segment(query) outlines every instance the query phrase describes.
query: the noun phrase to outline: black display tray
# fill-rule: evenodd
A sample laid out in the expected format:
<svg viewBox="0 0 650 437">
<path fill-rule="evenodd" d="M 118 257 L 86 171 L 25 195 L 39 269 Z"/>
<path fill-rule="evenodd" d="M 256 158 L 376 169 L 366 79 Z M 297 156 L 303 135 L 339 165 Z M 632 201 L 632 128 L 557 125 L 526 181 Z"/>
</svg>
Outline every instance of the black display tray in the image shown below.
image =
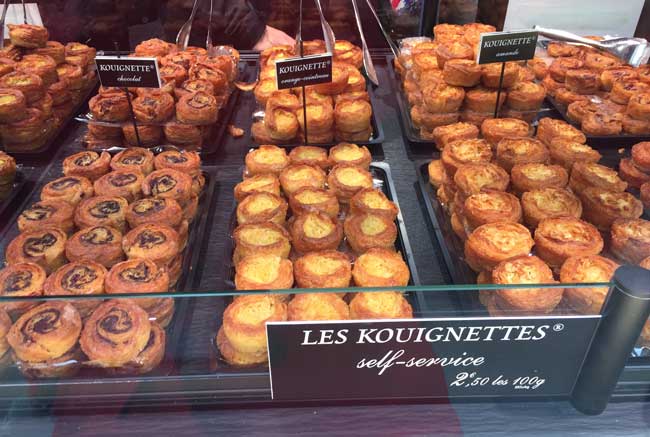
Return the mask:
<svg viewBox="0 0 650 437">
<path fill-rule="evenodd" d="M 158 381 L 171 376 L 176 372 L 178 359 L 181 355 L 184 334 L 190 322 L 195 300 L 186 298 L 175 299 L 175 312 L 172 320 L 166 328 L 167 339 L 164 358 L 160 365 L 149 374 L 137 376 L 112 376 L 101 370 L 87 367 L 82 367 L 78 374 L 70 378 L 29 380 L 23 377 L 13 364 L 0 372 L 0 399 L 42 399 L 63 398 L 67 396 L 86 395 L 94 397 L 111 396 L 114 392 L 115 387 L 131 386 L 150 381 Z M 196 217 L 190 227 L 187 247 L 184 254 L 182 273 L 175 288 L 179 291 L 191 291 L 197 287 L 197 270 L 209 211 L 216 184 L 216 167 L 203 166 L 202 171 L 206 179 L 206 184 L 201 196 Z M 15 224 L 18 216 L 27 206 L 38 200 L 42 186 L 51 180 L 60 176 L 60 162 L 63 156 L 59 153 L 37 183 L 32 191 L 15 210 L 15 214 L 8 220 L 4 222 L 4 227 L 0 232 L 0 246 L 4 252 L 8 243 L 19 233 Z M 66 156 L 76 151 L 66 150 Z"/>
<path fill-rule="evenodd" d="M 587 144 L 597 149 L 606 148 L 613 148 L 630 147 L 639 142 L 650 140 L 650 134 L 646 135 L 635 135 L 623 133 L 619 135 L 599 136 L 585 134 Z M 551 96 L 547 95 L 546 99 L 556 110 L 564 120 L 580 130 L 580 125 L 572 121 L 567 115 L 567 106 L 558 102 Z"/>
<path fill-rule="evenodd" d="M 24 173 L 26 169 L 21 165 L 18 165 L 16 169 L 16 173 L 14 181 L 11 190 L 6 197 L 0 200 L 0 218 L 4 218 L 11 213 L 10 208 L 20 201 L 19 195 L 27 185 L 27 179 Z"/>
</svg>

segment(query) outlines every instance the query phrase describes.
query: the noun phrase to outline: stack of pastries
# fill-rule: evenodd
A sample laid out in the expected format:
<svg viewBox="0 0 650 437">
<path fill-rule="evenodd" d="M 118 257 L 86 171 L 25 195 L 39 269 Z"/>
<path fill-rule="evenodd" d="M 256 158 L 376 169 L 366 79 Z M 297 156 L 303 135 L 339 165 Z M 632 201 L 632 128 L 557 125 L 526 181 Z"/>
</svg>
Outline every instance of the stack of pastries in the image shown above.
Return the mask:
<svg viewBox="0 0 650 437">
<path fill-rule="evenodd" d="M 594 48 L 583 46 L 576 46 L 561 42 L 550 42 L 547 50 L 549 55 L 554 58 L 542 82 L 548 94 L 552 96 L 556 102 L 565 107 L 567 117 L 581 127 L 584 133 L 595 136 L 627 134 L 638 135 L 650 135 L 650 65 L 643 65 L 637 68 L 624 64 L 619 58 Z M 601 39 L 597 36 L 588 38 Z"/>
<path fill-rule="evenodd" d="M 234 48 L 226 47 L 227 53 L 210 57 L 204 48 L 189 47 L 184 51 L 178 51 L 175 45 L 154 38 L 136 45 L 134 57 L 157 57 L 162 87 L 158 89 L 146 88 L 128 88 L 129 98 L 123 89 L 101 87 L 97 95 L 90 100 L 89 105 L 92 118 L 88 125 L 86 140 L 89 148 L 99 148 L 125 144 L 129 146 L 153 146 L 164 142 L 188 149 L 194 149 L 201 146 L 217 120 L 220 108 L 224 106 L 230 95 L 233 83 L 238 73 L 239 54 Z M 133 114 L 137 123 L 137 135 L 131 119 L 129 96 L 132 102 Z"/>
<path fill-rule="evenodd" d="M 332 71 L 332 82 L 308 86 L 305 89 L 306 118 L 304 114 L 302 88 L 277 90 L 275 61 L 296 56 L 294 48 L 289 46 L 274 46 L 260 53 L 260 68 L 259 81 L 254 90 L 255 97 L 259 105 L 264 108 L 264 119 L 253 123 L 252 134 L 255 141 L 261 144 L 278 144 L 305 141 L 315 144 L 337 141 L 358 142 L 368 141 L 373 133 L 371 124 L 372 108 L 366 88 L 366 81 L 360 70 L 362 63 L 362 54 L 360 48 L 347 41 L 340 40 L 335 43 Z M 325 52 L 325 43 L 321 40 L 304 41 L 304 55 L 310 55 Z M 307 125 L 307 139 L 305 135 L 305 117 Z"/>
<path fill-rule="evenodd" d="M 6 150 L 17 151 L 28 151 L 40 148 L 50 140 L 56 128 L 60 126 L 71 116 L 74 109 L 85 97 L 96 82 L 96 74 L 93 68 L 95 49 L 80 43 L 72 42 L 65 45 L 55 41 L 48 41 L 49 35 L 47 29 L 41 26 L 23 24 L 9 26 L 9 35 L 11 43 L 0 50 L 0 135 Z"/>
<path fill-rule="evenodd" d="M 429 166 L 429 181 L 438 188 L 437 197 L 449 215 L 452 229 L 464 243 L 465 262 L 478 274 L 477 283 L 511 284 L 545 284 L 558 283 L 609 282 L 619 262 L 637 264 L 650 255 L 650 222 L 642 219 L 643 205 L 629 189 L 640 185 L 621 168 L 621 176 L 613 169 L 597 163 L 602 156 L 585 143 L 585 135 L 564 121 L 545 118 L 539 121 L 536 137 L 503 137 L 495 143 L 494 138 L 498 131 L 482 132 L 482 138 L 465 136 L 458 139 L 450 132 L 438 136 L 442 148 L 441 159 L 432 161 Z M 479 297 L 491 314 L 500 315 L 514 310 L 525 314 L 543 314 L 557 311 L 561 300 L 573 311 L 588 314 L 599 312 L 608 288 L 560 288 L 501 289 L 481 292 Z M 650 144 L 641 144 L 632 149 L 641 157 L 650 152 Z"/>
<path fill-rule="evenodd" d="M 348 143 L 342 143 L 328 150 L 312 146 L 299 146 L 286 153 L 285 149 L 272 145 L 263 145 L 247 154 L 243 181 L 235 187 L 237 226 L 233 234 L 234 244 L 235 285 L 237 290 L 266 290 L 298 288 L 330 288 L 347 289 L 353 285 L 360 287 L 400 287 L 408 285 L 410 272 L 401 255 L 395 251 L 397 206 L 373 185 L 373 178 L 369 170 L 371 158 L 367 148 Z M 368 292 L 348 293 L 340 291 L 335 293 L 311 293 L 266 295 L 250 294 L 238 297 L 227 307 L 216 340 L 222 358 L 231 365 L 244 366 L 266 363 L 267 354 L 264 324 L 268 321 L 412 318 L 412 307 L 400 292 Z"/>
<path fill-rule="evenodd" d="M 205 181 L 200 168 L 201 162 L 197 152 L 169 150 L 155 156 L 148 149 L 130 148 L 111 157 L 107 152 L 84 151 L 67 157 L 63 163 L 63 176 L 48 183 L 41 189 L 40 200 L 22 211 L 17 220 L 19 234 L 6 246 L 5 259 L 7 266 L 0 271 L 0 295 L 11 297 L 61 296 L 167 292 L 174 287 L 181 273 L 183 253 L 187 243 L 189 225 L 196 215 L 199 197 Z M 105 368 L 111 373 L 147 373 L 159 364 L 164 352 L 164 329 L 170 322 L 174 313 L 174 300 L 170 298 L 140 298 L 131 300 L 85 299 L 41 304 L 35 301 L 3 303 L 0 312 L 15 322 L 8 338 L 13 351 L 13 359 L 27 377 L 53 377 L 73 374 L 79 367 L 79 363 Z M 10 336 L 15 331 L 37 330 L 31 337 Z M 70 363 L 71 367 L 63 373 L 62 363 Z"/>
<path fill-rule="evenodd" d="M 15 159 L 6 153 L 0 151 L 0 199 L 3 199 L 7 197 L 13 188 L 13 186 L 16 176 L 16 164 Z"/>
<path fill-rule="evenodd" d="M 497 103 L 497 91 L 500 81 L 502 63 L 477 65 L 475 61 L 481 34 L 496 31 L 493 26 L 476 23 L 462 25 L 441 24 L 434 27 L 435 40 L 416 38 L 402 42 L 402 54 L 395 62 L 396 69 L 400 75 L 404 92 L 409 103 L 411 120 L 423 139 L 432 139 L 433 130 L 437 127 L 451 124 L 461 121 L 480 126 L 483 121 L 493 117 Z M 506 63 L 498 106 L 503 117 L 520 119 L 529 123 L 533 121 L 545 97 L 545 88 L 534 81 L 545 73 L 544 62 L 534 58 L 525 65 L 512 62 Z"/>
</svg>

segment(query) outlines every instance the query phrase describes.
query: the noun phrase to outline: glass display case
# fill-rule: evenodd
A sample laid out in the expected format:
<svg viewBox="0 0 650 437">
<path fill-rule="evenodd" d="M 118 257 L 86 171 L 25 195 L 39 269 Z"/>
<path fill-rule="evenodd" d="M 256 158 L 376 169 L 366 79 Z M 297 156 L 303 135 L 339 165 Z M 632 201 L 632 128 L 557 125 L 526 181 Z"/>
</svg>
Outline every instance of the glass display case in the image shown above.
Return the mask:
<svg viewBox="0 0 650 437">
<path fill-rule="evenodd" d="M 7 195 L 0 203 L 0 245 L 5 267 L 0 272 L 0 406 L 8 410 L 105 408 L 126 403 L 135 407 L 316 404 L 320 402 L 568 400 L 581 412 L 599 414 L 610 400 L 642 400 L 650 387 L 650 299 L 647 294 L 650 260 L 650 225 L 645 208 L 650 200 L 650 148 L 645 136 L 622 131 L 625 124 L 648 125 L 648 65 L 629 68 L 596 50 L 540 41 L 535 58 L 495 69 L 474 63 L 481 33 L 503 29 L 508 2 L 418 1 L 377 1 L 357 4 L 369 52 L 365 59 L 353 9 L 347 1 L 321 1 L 323 14 L 336 37 L 329 82 L 279 91 L 275 61 L 327 51 L 318 7 L 307 1 L 301 15 L 297 2 L 200 2 L 184 48 L 179 33 L 192 13 L 193 2 L 88 2 L 82 9 L 67 2 L 37 2 L 25 15 L 50 31 L 45 40 L 62 43 L 27 47 L 10 25 L 0 57 L 9 73 L 37 77 L 39 93 L 5 81 L 0 90 L 0 136 L 10 158 L 0 157 L 0 176 L 9 175 Z M 121 59 L 154 58 L 161 88 L 99 86 L 94 56 Z M 604 105 L 622 95 L 629 103 L 606 115 L 622 127 L 616 135 L 591 135 L 562 108 L 552 103 L 560 87 L 577 103 Z M 574 59 L 585 76 L 594 77 L 596 89 L 583 93 L 573 90 L 564 59 Z M 17 96 L 38 123 L 24 137 L 24 119 L 3 108 L 3 95 Z M 62 50 L 63 59 L 54 60 L 56 81 L 47 79 L 49 70 L 25 64 L 32 56 L 50 57 Z M 505 103 L 498 116 L 469 106 L 489 100 L 497 88 Z M 396 60 L 376 22 L 380 22 L 401 50 Z M 23 7 L 13 3 L 7 18 L 17 25 L 23 18 Z M 624 76 L 634 79 L 635 92 L 612 88 Z M 469 47 L 468 55 L 445 54 L 443 45 Z M 297 34 L 302 15 L 302 49 L 287 43 Z M 373 85 L 363 63 L 373 62 L 378 84 Z M 619 70 L 608 90 L 605 71 Z M 517 92 L 535 104 L 517 106 Z M 635 31 L 644 36 L 645 11 Z M 453 79 L 453 64 L 466 84 Z"/>
</svg>

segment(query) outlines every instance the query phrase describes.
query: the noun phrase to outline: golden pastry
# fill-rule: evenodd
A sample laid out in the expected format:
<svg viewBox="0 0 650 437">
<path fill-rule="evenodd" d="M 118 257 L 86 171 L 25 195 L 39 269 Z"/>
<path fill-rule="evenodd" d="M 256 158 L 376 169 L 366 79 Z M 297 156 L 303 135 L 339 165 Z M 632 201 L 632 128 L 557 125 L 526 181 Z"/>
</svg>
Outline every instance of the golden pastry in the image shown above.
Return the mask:
<svg viewBox="0 0 650 437">
<path fill-rule="evenodd" d="M 441 156 L 441 160 L 447 174 L 450 178 L 454 176 L 458 168 L 466 164 L 471 164 L 490 163 L 492 159 L 492 150 L 490 144 L 484 139 L 462 139 L 448 143 L 446 147 L 442 150 Z"/>
<path fill-rule="evenodd" d="M 217 120 L 219 107 L 214 96 L 203 92 L 197 92 L 192 94 L 186 95 L 180 98 L 176 105 L 176 117 L 180 122 L 197 125 L 205 125 L 214 123 Z"/>
<path fill-rule="evenodd" d="M 439 150 L 443 150 L 449 143 L 459 140 L 466 140 L 478 138 L 479 130 L 477 126 L 471 123 L 460 122 L 436 127 L 433 131 L 433 138 L 436 145 Z"/>
<path fill-rule="evenodd" d="M 296 217 L 290 222 L 289 229 L 293 246 L 295 250 L 301 253 L 307 253 L 312 251 L 327 250 L 333 250 L 338 247 L 343 237 L 343 227 L 340 222 L 321 212 L 307 212 Z"/>
<path fill-rule="evenodd" d="M 426 86 L 422 89 L 423 104 L 427 111 L 434 113 L 450 113 L 457 112 L 460 108 L 465 97 L 465 93 L 462 87 L 451 86 L 444 83 L 434 83 Z"/>
<path fill-rule="evenodd" d="M 557 138 L 560 138 L 583 144 L 586 142 L 586 137 L 582 132 L 569 124 L 561 120 L 546 117 L 539 120 L 536 137 L 547 145 L 550 145 L 553 140 L 557 141 Z"/>
<path fill-rule="evenodd" d="M 277 177 L 273 174 L 256 174 L 256 175 L 245 179 L 234 187 L 234 192 L 235 198 L 239 203 L 247 196 L 254 193 L 264 192 L 280 196 L 280 183 Z"/>
<path fill-rule="evenodd" d="M 132 101 L 133 113 L 137 121 L 144 123 L 160 123 L 168 119 L 174 112 L 174 101 L 172 96 L 164 92 L 151 92 L 136 98 Z"/>
<path fill-rule="evenodd" d="M 106 174 L 98 179 L 94 183 L 94 191 L 97 196 L 122 197 L 129 202 L 139 199 L 142 195 L 141 187 L 144 176 L 139 171 L 125 170 L 118 170 Z"/>
<path fill-rule="evenodd" d="M 562 266 L 559 277 L 561 283 L 604 283 L 610 281 L 619 265 L 612 260 L 596 255 L 586 256 L 573 256 L 567 259 Z M 591 287 L 579 288 L 567 287 L 564 292 L 564 298 L 567 304 L 574 310 L 581 314 L 588 314 L 593 315 L 599 313 L 609 291 L 609 287 Z"/>
<path fill-rule="evenodd" d="M 350 199 L 350 212 L 352 215 L 361 214 L 369 214 L 382 216 L 393 222 L 397 217 L 399 211 L 395 203 L 389 200 L 383 192 L 377 189 L 368 188 L 359 191 Z"/>
<path fill-rule="evenodd" d="M 601 159 L 601 154 L 596 150 L 585 144 L 562 138 L 557 138 L 548 143 L 544 143 L 548 146 L 552 164 L 553 163 L 563 166 L 566 170 L 570 170 L 575 162 L 596 163 Z"/>
<path fill-rule="evenodd" d="M 534 244 L 534 242 L 529 231 L 521 224 L 509 222 L 496 222 L 480 226 L 471 233 L 465 243 L 465 259 L 469 266 L 476 272 L 485 271 L 491 271 L 500 262 L 529 254 Z"/>
<path fill-rule="evenodd" d="M 45 123 L 45 119 L 43 113 L 39 110 L 35 108 L 29 108 L 24 112 L 25 118 L 19 121 L 16 121 L 9 124 L 0 125 L 0 134 L 6 144 L 18 144 L 20 149 L 33 149 L 42 146 L 42 140 L 48 132 L 48 127 Z"/>
<path fill-rule="evenodd" d="M 154 157 L 153 153 L 149 150 L 137 147 L 131 147 L 116 154 L 110 161 L 110 168 L 113 170 L 124 170 L 139 171 L 145 176 L 152 172 L 154 168 L 154 162 L 153 164 Z"/>
<path fill-rule="evenodd" d="M 174 199 L 178 201 L 181 207 L 185 208 L 192 199 L 193 195 L 193 191 L 192 187 L 193 183 L 191 176 L 177 170 L 166 168 L 167 169 L 156 170 L 147 175 L 142 184 L 142 190 L 144 195 L 157 197 Z"/>
<path fill-rule="evenodd" d="M 482 72 L 481 81 L 484 86 L 490 88 L 498 88 L 501 82 L 503 88 L 509 88 L 515 84 L 519 77 L 519 66 L 514 62 L 506 62 L 502 74 L 502 63 L 491 63 L 482 65 Z"/>
<path fill-rule="evenodd" d="M 611 91 L 609 97 L 613 102 L 624 105 L 627 105 L 632 96 L 637 94 L 650 92 L 650 84 L 645 83 L 638 81 L 631 81 L 618 81 L 614 83 Z"/>
<path fill-rule="evenodd" d="M 474 194 L 467 198 L 462 206 L 463 217 L 466 227 L 469 232 L 484 224 L 498 222 L 509 222 L 520 223 L 522 220 L 522 209 L 519 200 L 511 194 L 499 191 L 491 190 L 486 190 L 483 192 Z"/>
<path fill-rule="evenodd" d="M 44 295 L 49 296 L 92 295 L 104 294 L 104 282 L 107 271 L 104 266 L 96 262 L 88 260 L 89 261 L 75 262 L 64 265 L 47 278 L 43 286 Z M 87 317 L 102 301 L 99 299 L 86 299 L 82 300 L 69 301 L 77 310 L 82 318 Z"/>
<path fill-rule="evenodd" d="M 567 71 L 574 69 L 579 69 L 584 66 L 584 62 L 578 58 L 574 58 L 562 57 L 554 60 L 551 64 L 549 68 L 549 76 L 556 81 L 561 82 L 565 82 L 565 78 Z"/>
<path fill-rule="evenodd" d="M 350 317 L 350 311 L 348 305 L 339 297 L 335 294 L 331 293 L 306 293 L 302 294 L 298 294 L 288 303 L 288 321 L 307 321 L 330 320 L 348 320 Z"/>
<path fill-rule="evenodd" d="M 611 228 L 611 252 L 624 263 L 637 264 L 650 255 L 650 222 L 640 219 L 618 219 L 613 222 Z"/>
<path fill-rule="evenodd" d="M 122 241 L 122 247 L 128 259 L 147 259 L 156 263 L 159 267 L 164 268 L 169 265 L 179 252 L 180 245 L 178 233 L 172 228 L 166 225 L 149 223 L 138 226 L 127 233 Z"/>
<path fill-rule="evenodd" d="M 326 181 L 326 173 L 320 168 L 307 165 L 302 165 L 290 165 L 283 169 L 279 177 L 279 181 L 283 191 L 286 196 L 290 196 L 301 188 L 305 187 L 318 188 L 324 188 Z"/>
<path fill-rule="evenodd" d="M 629 187 L 639 188 L 646 182 L 650 181 L 650 175 L 640 170 L 633 160 L 629 158 L 625 158 L 620 161 L 619 166 L 619 175 L 621 179 L 627 182 Z"/>
<path fill-rule="evenodd" d="M 576 218 L 565 216 L 551 218 L 547 218 L 540 221 L 535 232 L 535 250 L 537 255 L 553 267 L 560 267 L 569 256 L 586 255 L 597 255 L 603 250 L 603 241 L 597 229 L 591 224 Z"/>
<path fill-rule="evenodd" d="M 545 97 L 546 92 L 543 86 L 534 82 L 518 82 L 509 88 L 506 101 L 509 108 L 522 111 L 535 111 L 539 109 Z"/>
<path fill-rule="evenodd" d="M 236 212 L 237 220 L 240 225 L 251 223 L 273 222 L 279 225 L 284 225 L 288 206 L 285 200 L 274 194 L 263 192 L 251 194 L 245 198 L 238 204 Z"/>
<path fill-rule="evenodd" d="M 354 165 L 364 169 L 368 170 L 372 159 L 368 148 L 365 146 L 360 147 L 355 144 L 347 143 L 340 143 L 330 149 L 329 156 L 330 165 L 333 166 L 340 164 Z"/>
<path fill-rule="evenodd" d="M 381 248 L 372 248 L 357 258 L 352 270 L 352 274 L 355 284 L 360 287 L 376 287 L 405 286 L 409 283 L 410 275 L 409 269 L 399 253 L 389 249 Z"/>
<path fill-rule="evenodd" d="M 124 255 L 121 244 L 123 235 L 119 230 L 110 226 L 100 225 L 82 229 L 70 237 L 65 244 L 65 254 L 67 259 L 73 262 L 94 261 L 108 268 L 124 260 Z"/>
<path fill-rule="evenodd" d="M 0 270 L 0 295 L 7 297 L 16 297 L 41 296 L 43 293 L 43 286 L 47 276 L 46 272 L 39 264 L 29 263 L 17 263 L 11 264 Z M 35 301 L 22 301 L 1 304 L 1 308 L 9 314 L 12 318 L 16 318 L 29 309 L 37 305 Z"/>
<path fill-rule="evenodd" d="M 453 59 L 444 63 L 443 76 L 446 83 L 453 86 L 472 87 L 480 83 L 482 72 L 481 66 L 477 65 L 474 60 L 462 59 Z"/>
<path fill-rule="evenodd" d="M 650 121 L 650 92 L 633 95 L 628 102 L 627 111 L 626 111 L 628 115 L 636 119 Z"/>
<path fill-rule="evenodd" d="M 401 293 L 395 292 L 360 292 L 355 294 L 350 303 L 350 318 L 359 320 L 370 319 L 409 319 L 413 317 L 413 311 L 411 306 Z"/>
<path fill-rule="evenodd" d="M 43 86 L 48 87 L 53 83 L 57 82 L 58 78 L 56 69 L 57 65 L 55 61 L 50 56 L 44 55 L 33 54 L 29 55 L 25 55 L 20 61 L 16 63 L 15 69 L 17 71 L 29 74 L 34 74 L 38 76 L 42 79 Z"/>
<path fill-rule="evenodd" d="M 488 163 L 482 163 L 480 164 L 466 164 L 460 167 L 455 174 L 453 180 L 457 187 L 460 194 L 465 198 L 480 192 L 485 189 L 492 189 L 500 191 L 506 191 L 510 180 L 507 172 L 499 166 Z"/>
<path fill-rule="evenodd" d="M 169 168 L 184 172 L 192 176 L 197 175 L 201 173 L 201 160 L 200 156 L 197 152 L 178 150 L 167 150 L 169 151 L 164 151 L 155 156 L 154 163 L 156 170 L 160 170 L 165 168 Z"/>
<path fill-rule="evenodd" d="M 84 177 L 92 181 L 98 179 L 105 174 L 108 173 L 111 159 L 110 155 L 106 152 L 99 153 L 92 151 L 83 151 L 67 157 L 63 162 L 63 171 L 66 176 L 77 176 Z"/>
<path fill-rule="evenodd" d="M 12 44 L 18 47 L 27 48 L 33 48 L 44 47 L 49 37 L 49 32 L 45 27 L 41 26 L 26 24 L 9 24 L 8 26 L 10 39 Z"/>
<path fill-rule="evenodd" d="M 608 230 L 613 222 L 619 218 L 637 219 L 643 214 L 643 204 L 631 194 L 626 192 L 615 192 L 609 191 L 596 187 L 589 187 L 579 193 L 584 208 L 583 217 L 602 230 Z"/>
<path fill-rule="evenodd" d="M 261 253 L 250 255 L 244 258 L 236 265 L 235 286 L 237 290 L 257 290 L 290 289 L 293 285 L 294 278 L 292 262 L 285 258 L 275 255 Z"/>
<path fill-rule="evenodd" d="M 498 119 L 492 118 L 490 119 L 486 119 L 481 125 L 481 133 L 484 139 L 487 140 L 494 148 L 504 137 L 527 137 L 530 133 L 530 126 L 526 122 L 517 119 L 499 118 Z"/>
<path fill-rule="evenodd" d="M 589 187 L 595 187 L 614 192 L 622 192 L 626 190 L 627 184 L 625 181 L 621 180 L 616 171 L 608 167 L 596 163 L 576 162 L 572 168 L 571 175 L 569 181 L 569 186 L 575 193 L 579 194 Z"/>
<path fill-rule="evenodd" d="M 294 274 L 297 285 L 301 288 L 344 288 L 349 286 L 352 276 L 350 259 L 343 253 L 332 250 L 311 252 L 297 259 L 294 264 Z"/>
<path fill-rule="evenodd" d="M 346 218 L 344 225 L 345 236 L 350 247 L 357 253 L 361 254 L 372 248 L 380 248 L 393 249 L 395 241 L 397 237 L 397 229 L 392 220 L 384 216 L 366 213 L 352 215 Z"/>
<path fill-rule="evenodd" d="M 10 242 L 6 249 L 5 258 L 8 265 L 23 263 L 32 263 L 37 264 L 43 268 L 48 274 L 54 271 L 66 262 L 64 250 L 67 237 L 65 232 L 58 228 L 52 227 L 46 227 L 38 230 L 26 232 L 20 234 Z"/>
<path fill-rule="evenodd" d="M 563 188 L 567 186 L 568 180 L 568 173 L 561 165 L 549 165 L 542 163 L 528 163 L 524 164 L 517 164 L 512 167 L 511 172 L 511 179 L 513 190 L 517 193 L 523 193 L 529 191 L 552 187 L 553 188 Z"/>
<path fill-rule="evenodd" d="M 303 187 L 294 192 L 288 199 L 291 210 L 294 215 L 300 215 L 309 212 L 315 212 L 320 211 L 335 219 L 337 218 L 340 210 L 337 198 L 330 190 L 308 187 Z"/>
<path fill-rule="evenodd" d="M 25 117 L 25 112 L 27 108 L 24 94 L 20 91 L 3 87 L 0 91 L 0 121 L 4 123 L 9 123 L 21 120 Z"/>
<path fill-rule="evenodd" d="M 108 95 L 97 95 L 91 98 L 89 102 L 89 107 L 95 120 L 107 122 L 121 122 L 126 121 L 129 117 L 130 111 L 128 101 L 125 95 L 115 94 Z"/>
<path fill-rule="evenodd" d="M 275 255 L 284 258 L 288 258 L 291 248 L 289 234 L 283 227 L 270 222 L 247 224 L 238 226 L 233 233 L 233 239 L 235 242 L 235 248 L 233 256 L 233 261 L 236 265 L 245 257 L 256 254 Z"/>
<path fill-rule="evenodd" d="M 465 109 L 481 113 L 489 113 L 493 115 L 497 101 L 497 90 L 479 87 L 476 87 L 466 92 L 464 101 Z M 503 104 L 507 97 L 507 92 L 502 91 L 499 97 L 499 109 Z"/>
<path fill-rule="evenodd" d="M 262 145 L 256 149 L 249 152 L 245 158 L 246 168 L 249 175 L 266 174 L 274 174 L 279 176 L 282 170 L 290 164 L 290 160 L 286 153 L 285 149 L 271 145 Z"/>
<path fill-rule="evenodd" d="M 32 204 L 21 212 L 17 219 L 18 228 L 20 232 L 36 231 L 44 227 L 57 227 L 67 233 L 71 233 L 74 228 L 73 216 L 74 214 L 74 207 L 66 202 L 59 202 L 55 200 L 42 200 Z"/>
<path fill-rule="evenodd" d="M 611 68 L 603 70 L 600 76 L 600 85 L 603 90 L 607 91 L 611 91 L 614 83 L 620 81 L 624 81 L 624 82 L 637 80 L 639 76 L 635 69 L 626 66 L 624 67 Z"/>
<path fill-rule="evenodd" d="M 373 188 L 373 179 L 371 174 L 367 171 L 353 165 L 345 164 L 337 164 L 330 172 L 327 179 L 329 188 L 337 197 L 341 203 L 348 203 L 351 198 L 359 191 L 365 188 Z"/>
<path fill-rule="evenodd" d="M 641 142 L 636 144 L 632 147 L 631 154 L 634 163 L 640 170 L 645 171 L 650 171 L 650 142 Z"/>
<path fill-rule="evenodd" d="M 124 111 L 125 107 L 128 111 L 128 101 L 123 90 L 119 89 L 113 89 L 111 93 L 98 93 L 103 97 L 90 101 L 95 102 L 91 108 L 93 115 L 108 119 L 103 121 L 120 121 L 125 120 L 129 113 Z M 70 90 L 81 90 L 84 85 L 84 73 L 81 67 L 71 64 L 63 63 L 56 66 L 57 75 L 60 81 L 65 81 Z M 110 99 L 107 97 L 115 97 Z"/>
<path fill-rule="evenodd" d="M 528 191 L 523 193 L 521 199 L 524 221 L 530 228 L 536 228 L 539 222 L 547 218 L 555 218 L 564 216 L 571 217 L 578 219 L 582 216 L 582 204 L 578 198 L 572 193 L 564 188 L 549 187 Z"/>
<path fill-rule="evenodd" d="M 601 112 L 597 112 L 595 113 L 588 113 L 583 116 L 581 124 L 581 129 L 585 134 L 594 136 L 619 135 L 622 131 L 623 127 L 622 122 L 623 116 L 620 114 L 609 114 Z"/>
<path fill-rule="evenodd" d="M 289 157 L 292 164 L 303 164 L 321 168 L 325 171 L 331 165 L 328 159 L 328 153 L 326 149 L 313 146 L 297 146 L 290 151 Z"/>
<path fill-rule="evenodd" d="M 172 52 L 173 48 L 174 48 L 172 44 L 156 38 L 143 41 L 135 46 L 135 54 L 139 56 L 146 57 L 148 56 L 153 57 L 159 57 L 161 58 Z"/>
<path fill-rule="evenodd" d="M 541 141 L 527 137 L 521 137 L 509 136 L 501 139 L 498 143 L 496 149 L 496 163 L 507 171 L 511 171 L 514 166 L 518 164 L 535 163 L 545 164 L 549 162 L 549 152 L 547 148 Z"/>
<path fill-rule="evenodd" d="M 437 65 L 438 63 L 439 68 L 444 69 L 445 64 L 448 60 L 455 59 L 466 59 L 470 60 L 473 59 L 474 55 L 473 49 L 468 45 L 460 41 L 453 42 L 446 42 L 439 45 L 436 49 Z"/>
<path fill-rule="evenodd" d="M 565 75 L 565 86 L 571 91 L 581 94 L 592 94 L 598 91 L 600 87 L 600 74 L 596 71 L 585 69 L 569 69 Z"/>
</svg>

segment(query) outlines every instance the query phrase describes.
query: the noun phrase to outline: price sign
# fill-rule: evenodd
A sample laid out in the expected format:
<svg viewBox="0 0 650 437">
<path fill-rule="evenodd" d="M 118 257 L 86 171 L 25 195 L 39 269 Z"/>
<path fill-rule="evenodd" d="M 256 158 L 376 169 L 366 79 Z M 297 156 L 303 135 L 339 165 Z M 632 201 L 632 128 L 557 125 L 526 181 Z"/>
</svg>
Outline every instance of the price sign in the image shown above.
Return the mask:
<svg viewBox="0 0 650 437">
<path fill-rule="evenodd" d="M 98 75 L 102 86 L 107 87 L 130 87 L 153 88 L 160 88 L 161 85 L 159 76 L 158 65 L 156 58 L 122 57 L 112 56 L 97 56 L 95 59 Z"/>
<path fill-rule="evenodd" d="M 288 322 L 268 323 L 267 328 L 272 394 L 275 400 L 316 400 L 394 398 L 541 395 L 548 396 L 569 394 L 572 390 L 601 316 L 567 316 L 561 317 L 436 319 L 335 322 Z"/>
<path fill-rule="evenodd" d="M 276 61 L 276 67 L 277 89 L 284 89 L 332 82 L 332 57 L 331 53 L 327 53 L 297 58 L 282 59 Z"/>
<path fill-rule="evenodd" d="M 538 35 L 537 31 L 514 31 L 510 32 L 499 32 L 485 33 L 481 34 L 480 45 L 477 60 L 477 64 L 484 64 L 500 62 L 521 61 L 531 59 L 534 57 Z"/>
</svg>

